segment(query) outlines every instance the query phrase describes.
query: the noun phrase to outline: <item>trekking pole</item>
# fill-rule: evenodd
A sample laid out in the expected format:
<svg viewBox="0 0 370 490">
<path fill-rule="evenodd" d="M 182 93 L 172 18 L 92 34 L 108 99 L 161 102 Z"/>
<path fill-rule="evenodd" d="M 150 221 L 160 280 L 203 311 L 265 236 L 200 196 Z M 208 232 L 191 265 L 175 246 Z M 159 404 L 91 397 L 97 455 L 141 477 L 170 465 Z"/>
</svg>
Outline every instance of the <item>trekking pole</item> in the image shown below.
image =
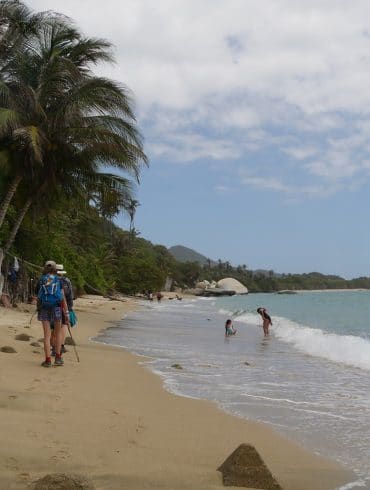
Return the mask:
<svg viewBox="0 0 370 490">
<path fill-rule="evenodd" d="M 76 357 L 76 358 L 79 363 L 80 361 L 77 351 L 74 339 L 73 339 L 70 327 L 68 324 L 68 329 L 71 339 L 74 350 Z"/>
<path fill-rule="evenodd" d="M 36 309 L 35 311 L 32 315 L 29 322 L 29 325 L 31 325 L 33 318 L 37 311 Z"/>
</svg>

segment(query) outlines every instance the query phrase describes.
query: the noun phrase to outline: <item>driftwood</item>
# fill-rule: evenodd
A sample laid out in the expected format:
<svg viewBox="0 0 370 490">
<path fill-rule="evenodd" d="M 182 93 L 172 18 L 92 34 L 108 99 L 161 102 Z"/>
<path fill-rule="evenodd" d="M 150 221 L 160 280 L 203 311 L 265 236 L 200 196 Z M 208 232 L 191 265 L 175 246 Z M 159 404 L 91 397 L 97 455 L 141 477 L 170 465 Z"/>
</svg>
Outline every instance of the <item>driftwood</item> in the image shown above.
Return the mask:
<svg viewBox="0 0 370 490">
<path fill-rule="evenodd" d="M 93 287 L 87 283 L 86 282 L 84 288 L 87 293 L 96 294 L 97 294 L 113 301 L 114 301 L 127 302 L 125 301 L 127 300 L 118 298 L 115 296 L 104 293 L 101 291 Z"/>
</svg>

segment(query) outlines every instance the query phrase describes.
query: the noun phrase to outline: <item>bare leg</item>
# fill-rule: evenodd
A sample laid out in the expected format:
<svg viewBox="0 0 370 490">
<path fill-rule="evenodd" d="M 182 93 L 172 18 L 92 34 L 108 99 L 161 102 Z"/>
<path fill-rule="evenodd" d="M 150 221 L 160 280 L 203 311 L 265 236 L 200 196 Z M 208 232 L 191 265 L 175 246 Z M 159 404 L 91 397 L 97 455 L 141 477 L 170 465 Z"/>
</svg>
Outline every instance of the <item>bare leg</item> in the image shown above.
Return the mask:
<svg viewBox="0 0 370 490">
<path fill-rule="evenodd" d="M 54 330 L 55 346 L 55 350 L 57 355 L 60 355 L 61 351 L 62 336 L 61 321 L 59 320 L 54 322 Z"/>
<path fill-rule="evenodd" d="M 268 336 L 269 334 L 269 327 L 270 323 L 268 319 L 264 319 L 263 324 L 264 336 Z"/>
<path fill-rule="evenodd" d="M 61 344 L 63 345 L 65 344 L 65 340 L 67 335 L 68 329 L 67 325 L 63 324 L 61 330 L 62 331 L 61 336 Z"/>
<path fill-rule="evenodd" d="M 42 323 L 44 334 L 44 346 L 45 358 L 50 358 L 51 353 L 50 352 L 51 331 L 50 326 L 50 322 L 48 321 L 44 321 L 43 319 Z"/>
</svg>

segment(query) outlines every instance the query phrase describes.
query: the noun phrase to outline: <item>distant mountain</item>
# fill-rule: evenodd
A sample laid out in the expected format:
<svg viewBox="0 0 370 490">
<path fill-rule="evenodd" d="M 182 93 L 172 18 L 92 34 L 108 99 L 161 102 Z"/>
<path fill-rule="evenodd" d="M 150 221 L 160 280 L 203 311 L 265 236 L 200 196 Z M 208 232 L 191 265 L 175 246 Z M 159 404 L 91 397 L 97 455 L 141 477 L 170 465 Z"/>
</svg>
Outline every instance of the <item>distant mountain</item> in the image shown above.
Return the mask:
<svg viewBox="0 0 370 490">
<path fill-rule="evenodd" d="M 171 254 L 180 262 L 197 262 L 202 266 L 208 264 L 208 258 L 192 249 L 180 245 L 176 245 L 168 249 Z M 211 264 L 215 264 L 215 262 L 211 260 Z"/>
</svg>

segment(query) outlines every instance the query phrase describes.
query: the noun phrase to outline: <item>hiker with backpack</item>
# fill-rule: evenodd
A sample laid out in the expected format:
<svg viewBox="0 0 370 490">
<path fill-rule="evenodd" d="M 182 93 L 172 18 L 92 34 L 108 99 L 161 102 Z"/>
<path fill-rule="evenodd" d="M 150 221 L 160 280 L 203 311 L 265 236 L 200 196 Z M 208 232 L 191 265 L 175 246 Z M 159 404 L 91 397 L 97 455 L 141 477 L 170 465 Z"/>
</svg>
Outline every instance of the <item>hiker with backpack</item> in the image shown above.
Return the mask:
<svg viewBox="0 0 370 490">
<path fill-rule="evenodd" d="M 59 277 L 57 273 L 57 264 L 53 261 L 49 260 L 45 264 L 43 273 L 38 282 L 36 289 L 38 296 L 37 304 L 38 318 L 42 323 L 44 334 L 44 344 L 45 360 L 40 364 L 44 367 L 51 367 L 51 323 L 54 327 L 55 351 L 56 352 L 54 366 L 62 366 L 64 362 L 61 355 L 62 333 L 62 313 L 69 324 L 69 318 L 68 309 L 64 294 L 63 288 Z"/>
</svg>

